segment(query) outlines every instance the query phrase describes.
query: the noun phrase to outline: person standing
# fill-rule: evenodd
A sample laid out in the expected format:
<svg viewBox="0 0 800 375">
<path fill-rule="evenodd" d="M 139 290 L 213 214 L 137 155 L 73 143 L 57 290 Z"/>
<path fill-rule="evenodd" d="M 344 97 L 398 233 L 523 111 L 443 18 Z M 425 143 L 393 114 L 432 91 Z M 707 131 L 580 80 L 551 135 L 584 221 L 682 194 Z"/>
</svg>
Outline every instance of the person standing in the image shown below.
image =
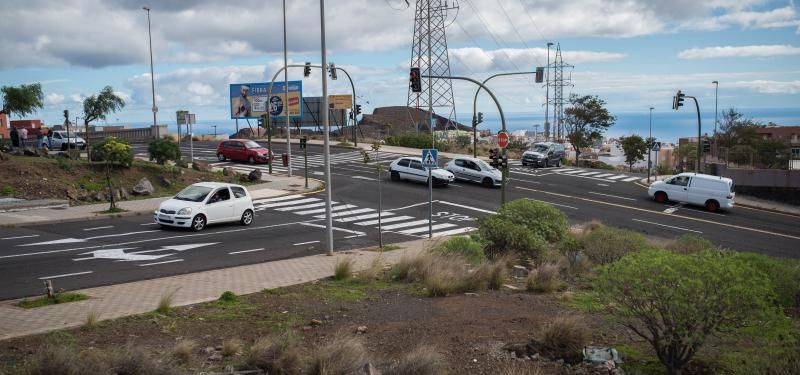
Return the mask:
<svg viewBox="0 0 800 375">
<path fill-rule="evenodd" d="M 19 147 L 19 133 L 16 127 L 12 126 L 10 134 L 10 136 L 12 144 L 12 149 L 15 149 Z"/>
<path fill-rule="evenodd" d="M 35 134 L 36 138 L 36 143 L 34 146 L 35 148 L 39 148 L 41 147 L 43 143 L 42 141 L 44 137 L 41 127 L 37 128 L 36 128 Z"/>
<path fill-rule="evenodd" d="M 47 140 L 48 149 L 51 149 L 52 151 L 52 144 L 53 130 L 52 128 L 48 128 L 47 135 L 46 134 Z"/>
<path fill-rule="evenodd" d="M 27 146 L 26 144 L 28 132 L 26 128 L 22 127 L 23 128 L 19 129 L 19 142 L 21 147 L 24 148 Z"/>
</svg>

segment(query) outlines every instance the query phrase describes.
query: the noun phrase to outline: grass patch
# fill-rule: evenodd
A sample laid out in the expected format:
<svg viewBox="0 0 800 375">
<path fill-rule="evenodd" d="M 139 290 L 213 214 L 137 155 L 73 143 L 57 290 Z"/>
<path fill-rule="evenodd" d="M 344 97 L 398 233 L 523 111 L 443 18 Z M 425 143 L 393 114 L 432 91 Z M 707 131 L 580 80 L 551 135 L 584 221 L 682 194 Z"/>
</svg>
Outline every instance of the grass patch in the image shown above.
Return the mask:
<svg viewBox="0 0 800 375">
<path fill-rule="evenodd" d="M 384 374 L 391 375 L 436 375 L 446 373 L 447 364 L 443 356 L 436 351 L 435 348 L 427 345 L 422 345 L 404 355 L 391 369 Z"/>
<path fill-rule="evenodd" d="M 569 363 L 578 363 L 582 358 L 581 350 L 588 343 L 589 337 L 589 333 L 587 328 L 583 324 L 578 317 L 558 317 L 545 327 L 542 331 L 541 341 L 544 346 L 555 355 L 554 358 L 562 358 Z"/>
<path fill-rule="evenodd" d="M 172 356 L 176 359 L 179 364 L 186 365 L 191 362 L 193 352 L 197 345 L 194 341 L 190 340 L 181 340 L 173 347 L 172 352 Z"/>
<path fill-rule="evenodd" d="M 9 197 L 13 196 L 17 194 L 17 192 L 13 187 L 9 185 L 6 185 L 1 188 L 0 189 L 0 196 L 9 196 Z"/>
<path fill-rule="evenodd" d="M 473 265 L 479 265 L 485 258 L 482 244 L 468 236 L 455 236 L 437 244 L 431 249 L 431 252 L 445 255 L 454 254 L 462 256 L 466 259 Z"/>
<path fill-rule="evenodd" d="M 549 263 L 544 263 L 529 273 L 526 279 L 526 288 L 528 291 L 542 293 L 549 293 L 563 289 L 566 285 L 559 277 L 559 267 L 557 264 Z"/>
<path fill-rule="evenodd" d="M 274 335 L 291 335 L 294 328 L 299 326 L 303 323 L 304 318 L 301 314 L 293 312 L 275 312 L 268 315 L 257 323 L 260 325 L 268 327 Z"/>
<path fill-rule="evenodd" d="M 367 291 L 390 289 L 388 288 L 402 287 L 384 280 L 379 280 L 369 283 L 363 283 L 354 278 L 343 280 L 325 280 L 315 283 L 307 284 L 303 286 L 303 294 L 307 294 L 308 298 L 317 299 L 326 303 L 337 302 L 358 302 L 364 300 L 368 297 Z"/>
<path fill-rule="evenodd" d="M 236 301 L 232 302 L 223 300 L 219 300 L 210 302 L 206 305 L 212 308 L 212 310 L 202 316 L 209 321 L 233 321 L 247 318 L 257 311 L 257 307 L 249 304 Z"/>
<path fill-rule="evenodd" d="M 234 303 L 238 301 L 238 298 L 235 293 L 234 293 L 230 291 L 224 291 L 218 299 L 219 302 L 226 303 Z"/>
<path fill-rule="evenodd" d="M 559 300 L 562 305 L 586 312 L 598 312 L 603 310 L 603 305 L 596 293 L 591 291 L 579 291 L 572 293 L 567 293 L 565 292 Z"/>
<path fill-rule="evenodd" d="M 174 297 L 175 291 L 163 294 L 160 298 L 155 311 L 160 314 L 167 315 L 171 311 L 174 301 Z"/>
<path fill-rule="evenodd" d="M 92 310 L 87 313 L 86 319 L 83 325 L 87 328 L 93 328 L 97 326 L 99 319 L 99 313 L 94 310 Z"/>
<path fill-rule="evenodd" d="M 54 298 L 49 298 L 45 296 L 30 300 L 28 299 L 24 299 L 16 304 L 17 307 L 29 309 L 51 305 L 85 300 L 90 297 L 80 293 L 57 293 Z"/>
<path fill-rule="evenodd" d="M 321 375 L 326 374 L 354 374 L 359 373 L 364 364 L 369 360 L 367 351 L 361 342 L 352 337 L 337 335 L 332 339 L 316 347 L 309 359 L 309 364 L 308 373 Z"/>
<path fill-rule="evenodd" d="M 353 268 L 354 264 L 354 260 L 349 257 L 338 259 L 334 267 L 334 276 L 333 276 L 335 280 L 343 280 L 352 277 Z"/>
</svg>

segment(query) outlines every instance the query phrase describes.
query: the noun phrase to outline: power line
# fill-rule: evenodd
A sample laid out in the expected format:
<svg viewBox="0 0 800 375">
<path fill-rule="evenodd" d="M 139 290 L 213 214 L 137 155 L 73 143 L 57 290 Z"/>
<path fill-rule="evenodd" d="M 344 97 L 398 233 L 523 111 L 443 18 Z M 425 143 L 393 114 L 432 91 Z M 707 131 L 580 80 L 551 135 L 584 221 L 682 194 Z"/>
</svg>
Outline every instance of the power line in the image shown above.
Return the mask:
<svg viewBox="0 0 800 375">
<path fill-rule="evenodd" d="M 518 0 L 522 8 L 530 20 L 534 27 L 534 28 L 541 38 L 543 40 L 547 40 L 547 39 L 541 32 L 537 24 L 534 19 L 530 14 L 522 1 L 523 0 Z"/>
<path fill-rule="evenodd" d="M 526 49 L 530 50 L 532 49 L 525 41 L 514 24 L 511 18 L 508 14 L 505 8 L 502 4 L 502 0 L 497 0 L 498 5 L 509 22 L 509 23 L 519 39 L 526 48 Z M 539 66 L 543 65 L 541 61 L 535 53 L 533 56 L 537 62 Z"/>
<path fill-rule="evenodd" d="M 467 4 L 472 8 L 479 20 L 483 26 L 487 31 L 491 37 L 500 48 L 500 50 L 506 57 L 509 62 L 516 68 L 517 72 L 521 72 L 521 70 L 514 62 L 505 50 L 506 46 L 504 40 L 502 44 L 498 41 L 498 39 L 490 29 L 487 24 L 487 23 L 473 4 L 471 0 L 466 0 Z M 502 40 L 502 38 L 499 39 Z"/>
</svg>

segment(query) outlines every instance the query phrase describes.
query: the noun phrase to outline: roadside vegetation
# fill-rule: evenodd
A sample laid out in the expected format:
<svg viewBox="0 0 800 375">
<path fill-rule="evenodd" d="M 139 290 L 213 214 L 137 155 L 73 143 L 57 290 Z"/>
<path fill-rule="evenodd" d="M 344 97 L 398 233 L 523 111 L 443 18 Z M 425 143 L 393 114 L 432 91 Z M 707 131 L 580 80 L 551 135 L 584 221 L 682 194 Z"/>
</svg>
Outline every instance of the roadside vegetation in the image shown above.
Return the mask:
<svg viewBox="0 0 800 375">
<path fill-rule="evenodd" d="M 59 366 L 86 372 L 85 367 L 108 369 L 156 364 L 171 373 L 219 372 L 228 365 L 239 371 L 257 370 L 282 374 L 346 374 L 372 368 L 385 374 L 422 374 L 467 373 L 531 374 L 595 373 L 597 366 L 583 362 L 584 347 L 614 347 L 619 353 L 625 374 L 800 374 L 800 271 L 799 261 L 720 249 L 698 235 L 684 236 L 669 242 L 654 243 L 638 233 L 592 221 L 571 229 L 562 213 L 548 204 L 527 200 L 509 201 L 497 214 L 480 220 L 477 234 L 449 238 L 419 253 L 399 253 L 389 265 L 385 253 L 361 262 L 355 255 L 342 256 L 331 267 L 331 279 L 241 296 L 226 291 L 214 302 L 174 308 L 166 293 L 153 313 L 107 321 L 95 321 L 82 328 L 0 342 L 0 371 L 11 369 L 23 374 L 37 374 Z M 63 358 L 87 359 L 69 362 Z"/>
</svg>

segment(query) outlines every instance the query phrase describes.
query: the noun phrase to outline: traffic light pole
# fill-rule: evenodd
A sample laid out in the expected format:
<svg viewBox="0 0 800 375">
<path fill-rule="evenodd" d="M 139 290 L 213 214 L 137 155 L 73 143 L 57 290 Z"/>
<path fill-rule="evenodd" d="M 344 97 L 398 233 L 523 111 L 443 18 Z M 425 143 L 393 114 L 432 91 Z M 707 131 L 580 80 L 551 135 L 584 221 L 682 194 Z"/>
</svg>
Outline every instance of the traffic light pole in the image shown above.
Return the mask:
<svg viewBox="0 0 800 375">
<path fill-rule="evenodd" d="M 701 173 L 701 162 L 702 150 L 701 127 L 701 118 L 700 113 L 699 104 L 695 96 L 687 96 L 685 97 L 693 99 L 696 106 L 697 115 L 698 123 L 698 130 L 697 153 L 697 162 L 696 173 Z"/>
<path fill-rule="evenodd" d="M 484 84 L 476 80 L 467 77 L 451 76 L 423 76 L 425 78 L 432 78 L 456 80 L 462 80 L 474 83 L 482 88 L 491 96 L 497 107 L 500 115 L 501 125 L 501 131 L 506 132 L 506 126 L 504 113 L 500 104 L 493 92 L 487 88 Z M 506 197 L 507 168 L 503 168 L 502 173 L 501 201 L 501 205 L 505 203 Z M 505 156 L 506 154 L 505 148 L 502 155 Z"/>
<path fill-rule="evenodd" d="M 481 90 L 487 82 L 493 78 L 501 76 L 519 75 L 526 74 L 536 74 L 535 70 L 534 72 L 523 72 L 501 73 L 493 75 L 489 77 L 484 80 L 476 91 L 473 102 L 473 157 L 477 159 L 477 130 L 476 132 L 477 124 L 477 99 L 479 94 Z"/>
</svg>

